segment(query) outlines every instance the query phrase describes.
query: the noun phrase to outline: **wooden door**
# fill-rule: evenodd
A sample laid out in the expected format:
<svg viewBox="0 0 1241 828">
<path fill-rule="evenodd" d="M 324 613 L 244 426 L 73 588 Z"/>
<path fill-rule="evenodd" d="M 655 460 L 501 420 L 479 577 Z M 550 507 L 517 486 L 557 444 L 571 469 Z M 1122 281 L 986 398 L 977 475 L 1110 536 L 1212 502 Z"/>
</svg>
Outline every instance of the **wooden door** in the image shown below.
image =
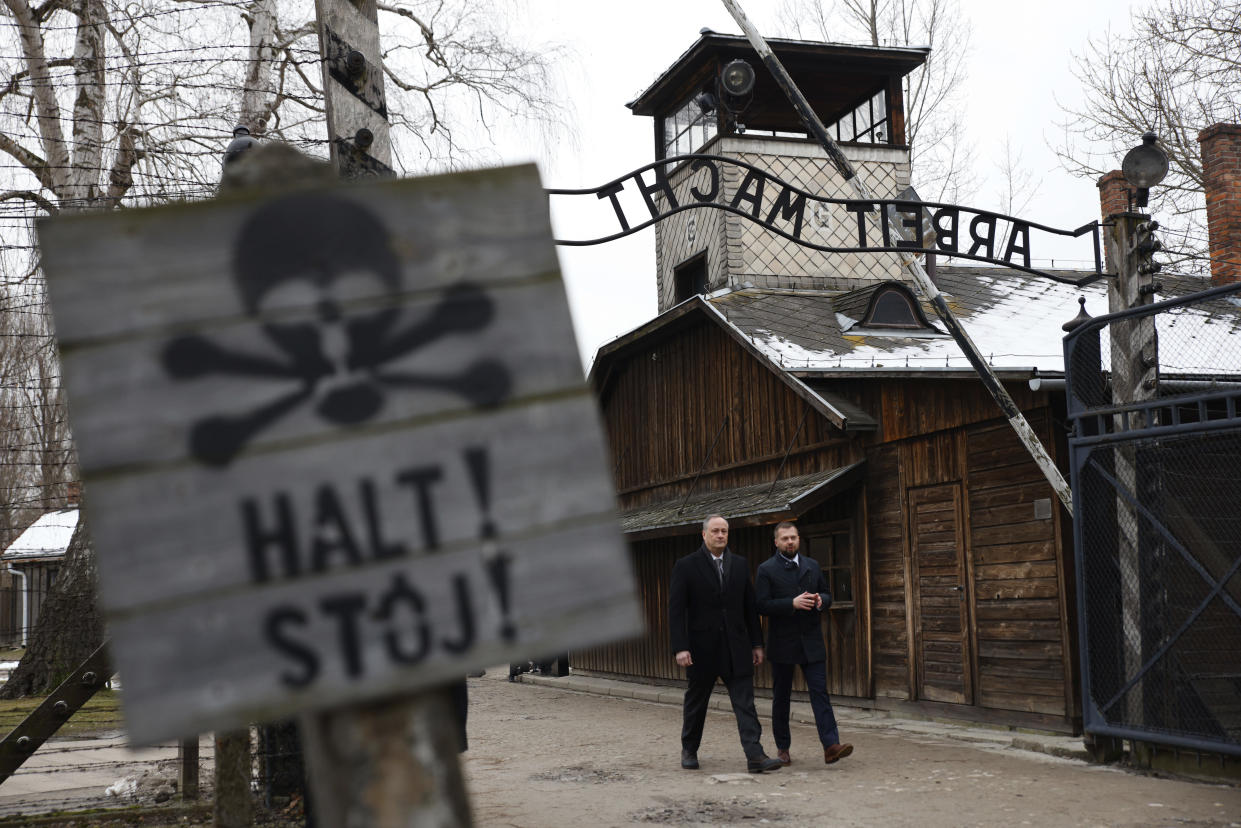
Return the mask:
<svg viewBox="0 0 1241 828">
<path fill-rule="evenodd" d="M 859 563 L 852 523 L 848 521 L 807 527 L 807 534 L 803 540 L 804 551 L 819 563 L 827 580 L 833 600 L 827 614 L 826 637 L 827 655 L 827 685 L 829 694 L 862 697 L 868 694 L 868 679 L 862 668 L 862 622 L 859 617 L 857 599 L 859 572 Z"/>
<path fill-rule="evenodd" d="M 914 577 L 916 688 L 918 699 L 967 704 L 973 702 L 972 652 L 969 619 L 969 589 L 961 524 L 961 487 L 959 482 L 911 489 L 909 493 L 910 536 Z"/>
</svg>

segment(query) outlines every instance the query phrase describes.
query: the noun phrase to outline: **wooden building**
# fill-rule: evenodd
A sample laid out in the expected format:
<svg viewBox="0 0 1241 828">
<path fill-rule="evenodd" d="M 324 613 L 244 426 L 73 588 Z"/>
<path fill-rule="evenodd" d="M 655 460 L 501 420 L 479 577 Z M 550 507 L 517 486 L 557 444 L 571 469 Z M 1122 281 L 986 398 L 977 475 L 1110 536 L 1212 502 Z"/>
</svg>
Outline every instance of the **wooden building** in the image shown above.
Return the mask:
<svg viewBox="0 0 1241 828">
<path fill-rule="evenodd" d="M 40 614 L 44 600 L 55 581 L 79 522 L 79 508 L 72 506 L 45 513 L 27 528 L 0 556 L 0 569 L 9 576 L 11 585 L 0 594 L 0 642 L 8 646 L 24 646 Z"/>
<path fill-rule="evenodd" d="M 667 641 L 667 582 L 674 560 L 697 547 L 701 519 L 718 511 L 732 523 L 731 546 L 755 567 L 773 552 L 772 525 L 785 518 L 798 520 L 805 550 L 823 566 L 835 595 L 827 628 L 830 692 L 854 703 L 1070 731 L 1081 727 L 1076 667 L 1071 533 L 1066 512 L 953 341 L 915 295 L 892 253 L 825 254 L 793 244 L 735 213 L 705 209 L 680 212 L 657 224 L 658 317 L 601 348 L 590 372 L 610 438 L 623 525 L 643 594 L 649 632 L 640 639 L 573 655 L 573 669 L 657 682 L 681 679 Z M 723 65 L 753 55 L 743 38 L 706 33 L 630 107 L 655 119 L 657 157 L 692 151 L 742 159 L 806 190 L 836 197 L 849 194 L 844 183 L 760 70 L 752 111 L 722 113 L 701 105 Z M 1064 392 L 1049 381 L 1032 391 L 1030 379 L 1062 377 L 1061 325 L 1076 314 L 1080 295 L 1094 314 L 1107 311 L 1105 287 L 1082 290 L 1010 269 L 939 267 L 936 281 L 1056 461 L 1065 469 Z M 910 185 L 901 95 L 901 78 L 924 60 L 926 51 L 775 41 L 772 45 L 878 197 L 895 197 Z M 825 245 L 857 233 L 857 225 L 816 214 L 812 229 Z M 691 186 L 703 186 L 691 164 L 671 171 L 668 183 L 684 204 Z M 765 667 L 755 680 L 760 691 L 771 683 Z M 720 186 L 737 191 L 739 176 L 725 177 Z"/>
</svg>

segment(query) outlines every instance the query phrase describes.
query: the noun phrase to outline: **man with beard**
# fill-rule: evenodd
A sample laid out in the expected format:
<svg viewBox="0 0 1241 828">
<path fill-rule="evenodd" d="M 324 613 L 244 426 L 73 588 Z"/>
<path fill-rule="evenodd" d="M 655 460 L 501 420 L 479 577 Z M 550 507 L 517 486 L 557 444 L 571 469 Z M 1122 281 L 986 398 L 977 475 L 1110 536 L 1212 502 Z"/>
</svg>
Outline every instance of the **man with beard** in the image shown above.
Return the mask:
<svg viewBox="0 0 1241 828">
<path fill-rule="evenodd" d="M 778 524 L 774 530 L 776 553 L 758 567 L 756 582 L 758 611 L 769 618 L 769 655 L 773 677 L 772 726 L 779 761 L 786 765 L 791 762 L 789 751 L 791 740 L 789 725 L 790 698 L 795 664 L 800 666 L 806 683 L 826 763 L 831 764 L 851 754 L 854 746 L 840 743 L 838 730 L 826 688 L 826 649 L 823 642 L 821 614 L 832 604 L 829 586 L 819 564 L 806 556 L 799 555 L 800 539 L 796 525 L 786 521 Z"/>
</svg>

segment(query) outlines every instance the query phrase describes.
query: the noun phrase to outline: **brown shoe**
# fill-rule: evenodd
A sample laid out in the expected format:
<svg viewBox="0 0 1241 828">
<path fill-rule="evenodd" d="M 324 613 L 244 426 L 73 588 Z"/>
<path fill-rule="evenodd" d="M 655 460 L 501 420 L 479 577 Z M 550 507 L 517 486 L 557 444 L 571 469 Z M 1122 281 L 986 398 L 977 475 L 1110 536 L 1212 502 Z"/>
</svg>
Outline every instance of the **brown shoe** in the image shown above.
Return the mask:
<svg viewBox="0 0 1241 828">
<path fill-rule="evenodd" d="M 791 760 L 790 755 L 788 750 L 777 750 L 777 758 L 785 765 L 791 764 Z"/>
<path fill-rule="evenodd" d="M 838 743 L 825 749 L 824 755 L 826 764 L 832 764 L 852 754 L 854 747 L 850 744 L 842 744 Z"/>
</svg>

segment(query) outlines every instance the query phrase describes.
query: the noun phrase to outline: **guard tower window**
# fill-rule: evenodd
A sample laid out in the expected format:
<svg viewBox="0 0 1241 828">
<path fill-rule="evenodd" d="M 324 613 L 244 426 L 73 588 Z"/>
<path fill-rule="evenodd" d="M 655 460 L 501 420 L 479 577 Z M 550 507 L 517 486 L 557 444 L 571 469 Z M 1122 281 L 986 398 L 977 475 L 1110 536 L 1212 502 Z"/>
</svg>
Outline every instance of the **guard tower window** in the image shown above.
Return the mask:
<svg viewBox="0 0 1241 828">
<path fill-rule="evenodd" d="M 886 90 L 881 90 L 827 128 L 837 141 L 846 142 L 881 144 L 890 144 L 892 135 L 888 115 L 889 111 Z"/>
<path fill-rule="evenodd" d="M 696 94 L 692 96 L 674 113 L 663 120 L 663 148 L 665 157 L 691 153 L 700 148 L 717 134 L 718 126 L 715 111 L 704 109 L 701 96 Z"/>
<path fill-rule="evenodd" d="M 888 288 L 879 292 L 872 301 L 870 313 L 863 322 L 863 327 L 880 328 L 903 328 L 918 329 L 926 327 L 921 320 L 908 295 L 899 289 Z"/>
<path fill-rule="evenodd" d="M 708 293 L 708 272 L 706 251 L 704 251 L 678 266 L 674 269 L 675 303 L 683 302 L 695 295 Z"/>
</svg>

